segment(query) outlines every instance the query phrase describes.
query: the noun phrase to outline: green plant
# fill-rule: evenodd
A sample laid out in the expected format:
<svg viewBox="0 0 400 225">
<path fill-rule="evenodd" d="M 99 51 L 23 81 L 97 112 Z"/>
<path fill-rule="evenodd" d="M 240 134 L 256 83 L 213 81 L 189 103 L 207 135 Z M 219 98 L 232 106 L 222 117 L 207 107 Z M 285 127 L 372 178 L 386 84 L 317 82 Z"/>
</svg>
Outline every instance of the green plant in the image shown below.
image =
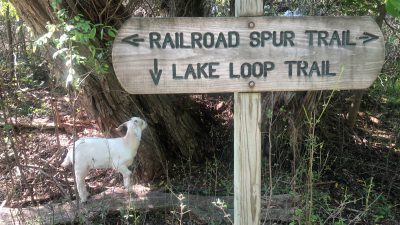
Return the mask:
<svg viewBox="0 0 400 225">
<path fill-rule="evenodd" d="M 102 24 L 94 24 L 88 20 L 85 19 L 83 15 L 75 15 L 72 18 L 66 10 L 60 7 L 63 1 L 61 0 L 52 0 L 51 5 L 57 16 L 58 20 L 58 24 L 52 24 L 48 23 L 46 27 L 48 32 L 35 41 L 34 52 L 38 46 L 49 44 L 57 49 L 53 54 L 54 59 L 60 58 L 65 61 L 65 65 L 68 71 L 68 75 L 66 79 L 66 84 L 72 84 L 76 87 L 79 86 L 80 80 L 84 77 L 76 75 L 76 65 L 81 65 L 89 67 L 94 72 L 98 74 L 103 74 L 109 72 L 109 67 L 106 61 L 112 41 L 115 37 L 117 30 L 110 26 Z M 100 48 L 95 45 L 96 41 L 101 41 L 105 42 L 105 48 Z M 88 53 L 82 53 L 86 51 L 78 50 L 86 46 L 86 47 Z"/>
<path fill-rule="evenodd" d="M 212 204 L 223 212 L 224 216 L 224 218 L 230 222 L 232 224 L 234 224 L 232 220 L 231 219 L 231 215 L 227 212 L 226 208 L 227 210 L 227 204 L 222 200 L 218 198 L 216 201 L 212 202 Z"/>
<path fill-rule="evenodd" d="M 316 110 L 317 109 L 311 110 L 309 113 L 304 106 L 303 109 L 305 116 L 306 121 L 305 122 L 308 127 L 308 132 L 306 138 L 307 162 L 306 182 L 306 186 L 305 207 L 306 207 L 305 222 L 307 224 L 314 224 L 320 218 L 314 212 L 314 201 L 313 197 L 314 193 L 314 188 L 313 190 L 315 176 L 314 169 L 315 154 L 318 148 L 321 156 L 323 149 L 323 142 L 321 142 L 316 134 L 316 126 L 320 123 L 323 116 L 327 110 L 330 103 L 338 87 L 334 86 L 333 89 L 327 99 L 322 105 L 322 109 L 318 116 Z M 340 73 L 338 79 L 339 81 L 343 74 L 344 68 L 345 67 L 341 67 Z M 320 168 L 324 168 L 321 160 L 319 161 Z M 321 169 L 317 175 L 322 173 Z"/>
<path fill-rule="evenodd" d="M 299 208 L 295 208 L 294 214 L 295 218 L 301 218 L 302 217 L 304 212 L 303 213 L 303 209 Z M 298 219 L 296 220 L 298 221 L 292 221 L 288 224 L 291 225 L 297 225 L 295 224 L 301 225 L 301 221 Z"/>
<path fill-rule="evenodd" d="M 217 191 L 219 190 L 223 190 L 223 194 L 228 195 L 233 194 L 233 181 L 231 176 L 226 176 L 226 172 L 228 171 L 225 164 L 219 160 L 214 156 L 212 160 L 207 160 L 206 163 L 205 171 L 206 175 L 206 181 L 205 181 L 208 187 L 208 193 L 206 194 L 213 195 L 218 195 Z"/>
<path fill-rule="evenodd" d="M 360 217 L 367 217 L 372 218 L 372 220 L 376 223 L 380 222 L 385 219 L 391 219 L 392 217 L 392 207 L 393 207 L 381 193 L 378 194 L 375 190 L 375 185 L 373 177 L 372 176 L 369 180 L 364 182 L 364 189 L 365 195 L 364 200 L 365 198 L 364 207 L 364 213 L 361 214 Z"/>
<path fill-rule="evenodd" d="M 305 200 L 306 204 L 306 208 L 305 221 L 306 224 L 313 224 L 316 220 L 314 212 L 313 198 L 314 192 L 313 188 L 314 182 L 314 173 L 313 169 L 314 165 L 314 155 L 317 148 L 323 143 L 320 143 L 317 136 L 315 132 L 317 124 L 319 123 L 322 115 L 322 112 L 318 118 L 315 112 L 308 113 L 304 108 L 306 118 L 306 122 L 309 127 L 309 132 L 306 141 L 306 147 L 308 155 L 308 163 L 307 167 L 308 169 L 306 173 L 307 175 L 307 179 L 306 183 L 307 191 Z"/>
<path fill-rule="evenodd" d="M 394 207 L 384 196 L 380 195 L 377 200 L 375 207 L 373 207 L 372 212 L 373 221 L 376 223 L 378 223 L 385 219 L 392 219 L 393 217 L 393 207 Z"/>
<path fill-rule="evenodd" d="M 125 224 L 141 224 L 142 218 L 142 213 L 139 211 L 134 209 L 131 209 L 127 210 L 122 210 L 120 211 L 121 215 L 121 220 L 125 222 Z"/>
<path fill-rule="evenodd" d="M 346 225 L 347 224 L 345 220 L 346 219 L 340 218 L 339 217 L 338 221 L 336 221 L 332 224 L 337 225 Z"/>
<path fill-rule="evenodd" d="M 386 11 L 393 16 L 398 17 L 400 17 L 400 2 L 397 0 L 387 0 L 385 1 L 386 5 Z"/>
<path fill-rule="evenodd" d="M 171 212 L 175 217 L 178 221 L 180 225 L 184 224 L 183 223 L 183 216 L 191 211 L 186 209 L 187 207 L 183 202 L 183 201 L 185 198 L 183 194 L 178 194 L 180 195 L 176 196 L 180 204 L 179 205 L 178 210 L 172 210 Z"/>
<path fill-rule="evenodd" d="M 0 14 L 1 16 L 5 16 L 8 10 L 9 15 L 10 17 L 18 19 L 18 15 L 13 5 L 7 0 L 2 0 L 0 1 L 1 5 L 0 10 Z"/>
<path fill-rule="evenodd" d="M 120 220 L 125 224 L 142 224 L 142 223 L 145 218 L 145 216 L 143 216 L 143 212 L 140 211 L 136 209 L 134 204 L 132 204 L 132 194 L 129 195 L 128 205 L 125 207 L 120 209 L 119 212 Z M 108 212 L 108 209 L 107 211 L 104 212 Z M 107 214 L 104 215 L 107 216 Z"/>
<path fill-rule="evenodd" d="M 373 87 L 370 93 L 371 97 L 380 99 L 382 102 L 386 103 L 390 106 L 396 106 L 400 105 L 400 67 L 395 65 L 388 65 L 388 67 L 393 71 L 389 74 L 384 73 L 380 75 L 378 81 L 374 82 Z"/>
</svg>

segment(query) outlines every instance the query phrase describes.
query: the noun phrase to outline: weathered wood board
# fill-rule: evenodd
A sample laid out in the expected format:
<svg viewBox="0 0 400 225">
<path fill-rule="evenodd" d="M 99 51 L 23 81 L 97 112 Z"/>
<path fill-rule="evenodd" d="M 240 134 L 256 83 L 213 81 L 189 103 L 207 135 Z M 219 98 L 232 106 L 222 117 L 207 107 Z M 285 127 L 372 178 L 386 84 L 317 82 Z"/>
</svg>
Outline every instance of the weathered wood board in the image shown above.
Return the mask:
<svg viewBox="0 0 400 225">
<path fill-rule="evenodd" d="M 261 205 L 260 201 L 261 197 L 261 118 L 261 93 L 234 93 L 234 179 L 234 206 L 235 210 L 234 219 L 235 224 L 243 225 L 248 224 L 259 224 L 260 216 L 260 209 Z"/>
<path fill-rule="evenodd" d="M 363 89 L 369 87 L 378 75 L 384 62 L 384 38 L 377 24 L 369 17 L 231 17 L 227 18 L 130 18 L 119 31 L 113 46 L 113 63 L 116 74 L 123 88 L 132 94 L 239 92 L 282 91 L 340 89 Z"/>
</svg>

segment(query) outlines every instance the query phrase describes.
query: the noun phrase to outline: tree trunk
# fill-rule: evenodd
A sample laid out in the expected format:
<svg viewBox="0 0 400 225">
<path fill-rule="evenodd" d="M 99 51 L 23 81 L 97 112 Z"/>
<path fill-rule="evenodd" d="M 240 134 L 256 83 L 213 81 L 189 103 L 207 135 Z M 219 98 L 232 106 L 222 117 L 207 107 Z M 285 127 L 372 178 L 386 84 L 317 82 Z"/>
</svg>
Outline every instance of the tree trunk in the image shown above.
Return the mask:
<svg viewBox="0 0 400 225">
<path fill-rule="evenodd" d="M 350 99 L 351 103 L 350 104 L 349 111 L 348 109 L 347 123 L 350 128 L 353 128 L 355 124 L 360 107 L 362 98 L 365 92 L 365 90 L 357 90 L 353 91 L 353 94 Z"/>
<path fill-rule="evenodd" d="M 22 20 L 19 20 L 18 23 L 20 25 L 20 29 L 18 33 L 18 41 L 20 45 L 18 54 L 20 57 L 25 59 L 26 57 L 26 50 L 25 29 L 24 24 Z"/>
<path fill-rule="evenodd" d="M 9 68 L 11 76 L 12 77 L 14 77 L 15 73 L 14 72 L 14 50 L 13 41 L 12 28 L 10 14 L 10 9 L 9 5 L 7 5 L 6 10 L 6 24 L 8 43 L 8 56 Z"/>
<path fill-rule="evenodd" d="M 198 161 L 202 159 L 207 152 L 202 149 L 206 139 L 205 135 L 201 131 L 200 119 L 194 112 L 199 111 L 199 106 L 192 101 L 187 96 L 165 95 L 149 95 L 137 96 L 131 95 L 122 89 L 113 71 L 108 74 L 96 74 L 92 72 L 85 79 L 80 89 L 81 93 L 79 101 L 92 118 L 95 118 L 100 128 L 107 133 L 115 135 L 115 128 L 122 122 L 133 116 L 139 116 L 145 118 L 149 124 L 149 129 L 145 131 L 143 141 L 138 154 L 140 179 L 149 180 L 153 178 L 163 169 L 166 156 L 180 156 Z M 128 5 L 123 6 L 121 1 L 99 0 L 88 1 L 66 0 L 63 6 L 72 16 L 80 14 L 95 24 L 101 23 L 113 26 L 117 28 L 133 14 L 132 5 L 134 1 L 129 1 Z M 33 31 L 39 36 L 47 32 L 45 26 L 47 22 L 57 23 L 56 17 L 50 6 L 51 1 L 43 0 L 32 1 L 28 0 L 11 0 L 21 18 L 32 27 Z M 52 62 L 54 68 L 62 74 L 64 62 Z M 79 72 L 84 75 L 91 69 L 81 67 Z M 193 12 L 192 7 L 187 6 L 185 13 Z M 48 47 L 49 60 L 54 51 Z M 88 52 L 83 45 L 81 52 Z M 102 47 L 102 42 L 98 41 L 96 45 Z M 112 68 L 110 58 L 108 64 Z"/>
<path fill-rule="evenodd" d="M 356 121 L 357 115 L 360 109 L 360 105 L 362 100 L 362 98 L 365 92 L 365 90 L 354 90 L 353 93 L 352 97 L 350 98 L 351 102 L 349 107 L 347 119 L 347 123 L 350 128 L 354 127 Z M 375 19 L 375 20 L 380 28 L 382 28 L 382 26 L 384 19 L 386 15 L 386 8 L 385 4 L 380 4 L 378 7 L 379 14 L 378 15 Z"/>
</svg>

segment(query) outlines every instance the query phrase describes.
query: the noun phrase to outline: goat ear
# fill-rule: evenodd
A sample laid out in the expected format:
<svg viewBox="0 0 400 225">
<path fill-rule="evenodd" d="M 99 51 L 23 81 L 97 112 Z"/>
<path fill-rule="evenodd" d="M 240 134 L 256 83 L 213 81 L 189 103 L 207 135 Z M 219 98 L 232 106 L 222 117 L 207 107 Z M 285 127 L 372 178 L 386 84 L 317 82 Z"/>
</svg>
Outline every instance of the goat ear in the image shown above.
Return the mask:
<svg viewBox="0 0 400 225">
<path fill-rule="evenodd" d="M 142 121 L 141 129 L 142 127 L 142 130 L 146 129 L 148 125 L 146 121 L 142 120 L 141 123 Z"/>
<path fill-rule="evenodd" d="M 121 132 L 124 126 L 126 126 L 126 122 L 123 123 L 116 128 L 117 131 Z"/>
</svg>

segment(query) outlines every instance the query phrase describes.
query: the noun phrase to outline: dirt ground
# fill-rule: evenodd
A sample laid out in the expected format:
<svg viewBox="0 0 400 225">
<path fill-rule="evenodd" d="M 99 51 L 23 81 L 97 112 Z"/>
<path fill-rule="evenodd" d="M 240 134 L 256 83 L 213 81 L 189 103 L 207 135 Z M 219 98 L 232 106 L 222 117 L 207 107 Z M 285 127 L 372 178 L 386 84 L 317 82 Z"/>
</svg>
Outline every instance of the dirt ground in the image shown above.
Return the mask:
<svg viewBox="0 0 400 225">
<path fill-rule="evenodd" d="M 344 115 L 340 109 L 331 109 L 324 124 L 318 131 L 323 141 L 328 157 L 317 159 L 326 161 L 319 164 L 321 173 L 316 184 L 317 193 L 322 193 L 320 197 L 326 200 L 330 207 L 345 218 L 354 218 L 353 224 L 374 224 L 365 222 L 381 216 L 378 220 L 380 224 L 398 224 L 400 220 L 400 129 L 400 110 L 395 106 L 381 105 L 366 97 L 364 110 L 359 113 L 356 128 L 348 131 L 344 124 Z M 104 136 L 83 109 L 79 108 L 74 127 L 69 99 L 60 93 L 52 100 L 47 90 L 43 89 L 28 95 L 36 111 L 11 118 L 13 129 L 9 129 L 1 119 L 0 124 L 9 133 L 5 140 L 13 136 L 16 141 L 5 146 L 0 146 L 0 207 L 21 208 L 62 202 L 68 199 L 74 200 L 72 172 L 59 166 L 72 142 L 75 129 L 78 138 L 84 136 Z M 233 195 L 233 162 L 226 159 L 226 155 L 215 155 L 201 165 L 195 165 L 183 160 L 169 163 L 169 176 L 162 176 L 151 183 L 141 184 L 156 190 L 166 191 L 167 186 L 177 192 L 204 195 Z M 104 224 L 179 224 L 183 219 L 183 224 L 212 224 L 207 221 L 199 220 L 194 214 L 188 213 L 182 215 L 174 213 L 175 208 L 166 208 L 162 210 L 146 210 L 142 212 L 133 211 L 124 215 L 117 211 L 110 212 L 101 218 L 94 218 Z M 122 176 L 111 170 L 94 170 L 86 179 L 91 196 L 101 193 L 112 187 L 122 187 Z M 217 118 L 228 129 L 232 129 L 232 102 L 228 95 L 223 99 L 200 95 L 193 97 L 198 103 L 213 109 Z M 230 137 L 230 131 L 226 130 L 220 140 Z M 315 208 L 319 210 L 326 208 L 322 203 Z M 332 216 L 334 212 L 321 212 Z M 218 224 L 223 224 L 227 221 L 222 219 Z M 369 193 L 369 200 L 364 196 Z M 275 172 L 279 178 L 280 171 Z M 369 217 L 362 215 L 368 212 Z M 362 217 L 357 221 L 357 216 Z"/>
</svg>

